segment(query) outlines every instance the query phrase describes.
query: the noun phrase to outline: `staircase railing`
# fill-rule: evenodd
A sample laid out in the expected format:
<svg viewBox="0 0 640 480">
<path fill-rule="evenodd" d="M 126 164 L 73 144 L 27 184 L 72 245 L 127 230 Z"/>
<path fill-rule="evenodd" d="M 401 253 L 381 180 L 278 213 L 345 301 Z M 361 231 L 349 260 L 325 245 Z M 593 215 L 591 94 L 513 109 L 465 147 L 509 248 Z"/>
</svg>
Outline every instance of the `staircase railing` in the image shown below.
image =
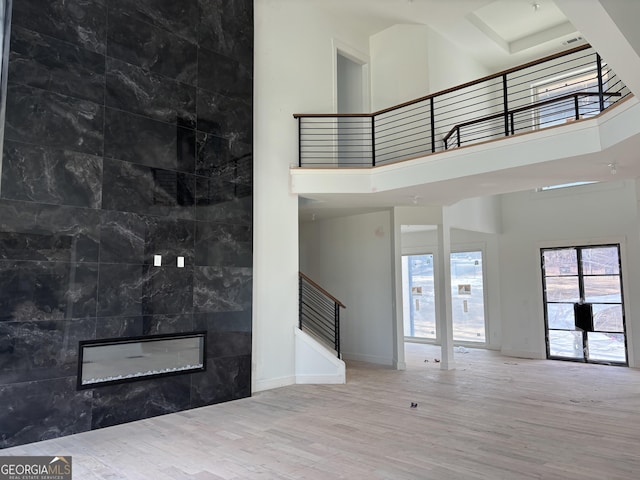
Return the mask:
<svg viewBox="0 0 640 480">
<path fill-rule="evenodd" d="M 631 94 L 628 88 L 590 45 L 584 45 L 411 101 L 369 114 L 293 114 L 298 121 L 299 167 L 373 167 L 419 157 L 453 148 L 537 130 L 597 115 Z"/>
<path fill-rule="evenodd" d="M 337 299 L 300 271 L 299 276 L 299 328 L 313 335 L 320 341 L 330 348 L 336 351 L 338 358 L 341 358 L 340 339 L 340 308 L 346 308 L 344 304 Z"/>
</svg>

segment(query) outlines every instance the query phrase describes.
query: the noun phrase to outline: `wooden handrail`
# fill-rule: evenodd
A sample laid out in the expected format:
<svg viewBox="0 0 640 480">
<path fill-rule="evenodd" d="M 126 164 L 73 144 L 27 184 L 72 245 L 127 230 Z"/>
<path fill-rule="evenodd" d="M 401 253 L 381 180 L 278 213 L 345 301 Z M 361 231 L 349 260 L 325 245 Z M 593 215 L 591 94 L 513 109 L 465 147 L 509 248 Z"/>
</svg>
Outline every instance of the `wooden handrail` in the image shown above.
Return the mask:
<svg viewBox="0 0 640 480">
<path fill-rule="evenodd" d="M 302 114 L 298 113 L 293 114 L 293 118 L 310 117 L 371 117 L 386 113 L 434 98 L 449 93 L 482 83 L 486 81 L 491 80 L 543 63 L 591 48 L 591 44 L 586 44 L 554 54 L 514 67 L 499 72 L 459 85 L 446 89 L 412 100 L 371 113 L 347 114 Z"/>
<path fill-rule="evenodd" d="M 575 92 L 543 101 L 536 102 L 514 109 L 499 113 L 477 118 L 469 121 L 454 125 L 442 140 L 445 144 L 454 133 L 459 129 L 463 127 L 502 117 L 506 114 L 511 115 L 542 106 L 581 96 L 599 96 L 600 92 Z M 603 93 L 603 96 L 621 96 L 621 92 L 611 92 L 609 93 Z"/>
<path fill-rule="evenodd" d="M 328 292 L 324 289 L 302 272 L 299 272 L 299 277 L 302 278 L 321 292 L 339 306 L 346 309 L 346 306 L 339 300 L 334 296 Z"/>
</svg>

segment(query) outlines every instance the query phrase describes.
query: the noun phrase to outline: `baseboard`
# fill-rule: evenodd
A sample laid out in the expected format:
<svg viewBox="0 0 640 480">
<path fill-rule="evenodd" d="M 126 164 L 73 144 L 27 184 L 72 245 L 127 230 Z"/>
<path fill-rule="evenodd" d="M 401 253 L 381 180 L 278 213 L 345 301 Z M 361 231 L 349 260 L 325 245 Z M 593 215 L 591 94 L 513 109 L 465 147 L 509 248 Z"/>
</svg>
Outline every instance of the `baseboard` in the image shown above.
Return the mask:
<svg viewBox="0 0 640 480">
<path fill-rule="evenodd" d="M 513 350 L 508 350 L 504 349 L 499 352 L 505 356 L 521 358 L 532 359 L 546 359 L 546 356 L 542 355 L 538 352 L 527 351 Z"/>
<path fill-rule="evenodd" d="M 313 374 L 306 375 L 302 374 L 303 375 L 296 375 L 296 384 L 345 384 L 345 376 L 338 374 L 334 375 L 326 374 L 311 375 Z"/>
<path fill-rule="evenodd" d="M 374 355 L 363 354 L 343 352 L 342 355 L 343 360 L 347 360 L 358 361 L 369 363 L 388 366 L 394 366 L 394 362 L 392 358 L 383 357 Z"/>
<path fill-rule="evenodd" d="M 293 385 L 296 383 L 296 377 L 292 375 L 293 376 L 287 376 L 270 379 L 262 380 L 256 380 L 254 384 L 253 392 L 258 392 L 286 386 Z"/>
</svg>

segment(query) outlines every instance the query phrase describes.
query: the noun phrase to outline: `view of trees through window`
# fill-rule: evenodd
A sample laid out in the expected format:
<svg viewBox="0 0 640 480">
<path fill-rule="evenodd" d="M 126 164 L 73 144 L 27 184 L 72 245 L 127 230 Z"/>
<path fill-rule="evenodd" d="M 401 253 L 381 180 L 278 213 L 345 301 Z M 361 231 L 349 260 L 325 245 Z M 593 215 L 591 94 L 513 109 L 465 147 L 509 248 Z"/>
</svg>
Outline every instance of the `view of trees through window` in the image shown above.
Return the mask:
<svg viewBox="0 0 640 480">
<path fill-rule="evenodd" d="M 548 347 L 548 356 L 588 361 L 626 363 L 626 349 L 619 251 L 617 244 L 593 247 L 573 247 L 542 250 L 544 292 Z M 589 304 L 592 312 L 592 331 L 583 331 L 576 326 L 575 304 Z"/>
<path fill-rule="evenodd" d="M 451 283 L 452 305 L 453 335 L 454 341 L 463 342 L 485 342 L 484 294 L 483 284 L 482 251 L 451 253 Z M 402 256 L 404 309 L 404 336 L 431 339 L 437 339 L 434 283 L 433 254 Z"/>
</svg>

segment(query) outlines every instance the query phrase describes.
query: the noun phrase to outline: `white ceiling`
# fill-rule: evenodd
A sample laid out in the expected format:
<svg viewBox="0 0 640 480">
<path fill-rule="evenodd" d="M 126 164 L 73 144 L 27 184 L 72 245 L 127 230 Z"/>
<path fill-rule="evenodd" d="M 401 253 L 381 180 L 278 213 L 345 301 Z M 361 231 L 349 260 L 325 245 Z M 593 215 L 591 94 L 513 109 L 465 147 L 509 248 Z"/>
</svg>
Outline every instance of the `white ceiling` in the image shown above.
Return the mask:
<svg viewBox="0 0 640 480">
<path fill-rule="evenodd" d="M 318 4 L 334 17 L 344 19 L 365 34 L 372 35 L 396 24 L 422 24 L 427 25 L 471 55 L 492 71 L 499 71 L 567 48 L 562 42 L 575 37 L 579 34 L 552 0 L 336 0 L 323 0 Z M 540 6 L 534 9 L 534 3 Z"/>
</svg>

